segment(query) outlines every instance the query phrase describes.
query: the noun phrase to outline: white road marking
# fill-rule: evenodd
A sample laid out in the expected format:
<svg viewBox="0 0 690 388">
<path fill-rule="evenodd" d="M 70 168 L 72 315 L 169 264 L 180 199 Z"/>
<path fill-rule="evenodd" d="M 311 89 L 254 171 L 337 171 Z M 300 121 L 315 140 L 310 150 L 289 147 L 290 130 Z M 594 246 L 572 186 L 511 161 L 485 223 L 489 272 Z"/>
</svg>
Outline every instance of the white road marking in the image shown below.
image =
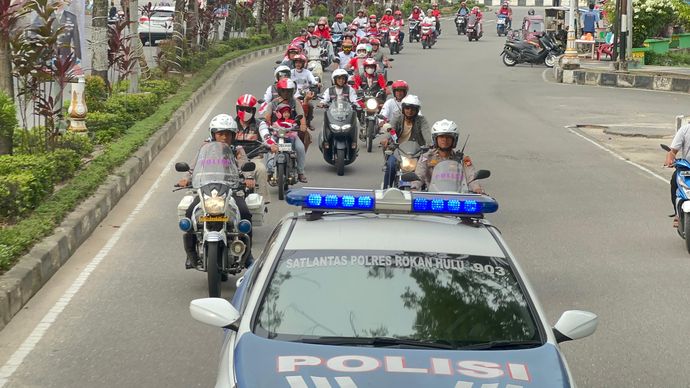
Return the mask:
<svg viewBox="0 0 690 388">
<path fill-rule="evenodd" d="M 594 145 L 599 148 L 610 154 L 614 157 L 639 169 L 660 180 L 668 184 L 669 179 L 658 174 L 639 164 L 629 160 L 620 155 L 606 147 L 591 139 L 571 128 L 566 127 L 570 132 L 578 136 Z"/>
<path fill-rule="evenodd" d="M 224 94 L 220 92 L 217 97 L 206 111 L 185 141 L 170 160 L 162 172 L 132 212 L 101 249 L 91 260 L 71 285 L 36 326 L 31 333 L 0 369 L 0 388 L 6 385 L 11 377 L 43 337 L 87 280 L 100 263 L 109 253 L 119 240 L 128 225 L 132 222 L 148 201 L 163 180 L 172 169 L 174 163 L 194 138 L 194 136 L 205 122 L 212 110 L 218 105 Z"/>
</svg>

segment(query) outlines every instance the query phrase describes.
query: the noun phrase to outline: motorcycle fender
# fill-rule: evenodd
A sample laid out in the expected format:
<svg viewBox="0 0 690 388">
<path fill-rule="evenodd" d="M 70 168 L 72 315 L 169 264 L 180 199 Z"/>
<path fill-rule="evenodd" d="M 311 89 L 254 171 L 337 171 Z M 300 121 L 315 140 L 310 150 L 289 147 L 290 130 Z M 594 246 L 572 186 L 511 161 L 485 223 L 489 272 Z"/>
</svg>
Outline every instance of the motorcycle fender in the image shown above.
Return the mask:
<svg viewBox="0 0 690 388">
<path fill-rule="evenodd" d="M 276 156 L 276 163 L 283 164 L 287 162 L 287 158 L 285 153 L 278 153 Z"/>
<path fill-rule="evenodd" d="M 682 211 L 685 213 L 690 213 L 690 201 L 686 201 L 681 204 Z"/>
<path fill-rule="evenodd" d="M 347 146 L 347 142 L 343 140 L 337 140 L 335 145 L 335 149 L 345 149 L 345 151 L 348 147 Z"/>
<path fill-rule="evenodd" d="M 224 233 L 223 232 L 215 231 L 209 231 L 204 234 L 204 242 L 221 242 L 221 241 L 227 245 L 226 237 Z"/>
</svg>

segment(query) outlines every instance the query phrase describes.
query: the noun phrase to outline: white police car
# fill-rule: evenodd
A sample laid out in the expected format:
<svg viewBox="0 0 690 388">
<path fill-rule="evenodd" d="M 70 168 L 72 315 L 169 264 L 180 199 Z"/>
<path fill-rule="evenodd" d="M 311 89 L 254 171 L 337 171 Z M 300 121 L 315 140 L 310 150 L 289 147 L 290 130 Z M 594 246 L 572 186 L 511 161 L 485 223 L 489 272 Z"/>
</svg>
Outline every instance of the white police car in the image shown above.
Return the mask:
<svg viewBox="0 0 690 388">
<path fill-rule="evenodd" d="M 416 192 L 303 188 L 289 192 L 287 202 L 304 207 L 305 212 L 286 216 L 273 231 L 262 254 L 241 280 L 232 302 L 217 298 L 196 299 L 190 303 L 190 313 L 199 321 L 227 329 L 216 387 L 288 387 L 292 388 L 417 387 L 476 388 L 569 387 L 574 385 L 564 358 L 559 351 L 558 342 L 586 337 L 596 331 L 597 315 L 582 311 L 566 311 L 552 329 L 520 268 L 496 228 L 481 217 L 485 213 L 497 211 L 498 204 L 488 196 L 473 194 L 445 194 Z"/>
</svg>

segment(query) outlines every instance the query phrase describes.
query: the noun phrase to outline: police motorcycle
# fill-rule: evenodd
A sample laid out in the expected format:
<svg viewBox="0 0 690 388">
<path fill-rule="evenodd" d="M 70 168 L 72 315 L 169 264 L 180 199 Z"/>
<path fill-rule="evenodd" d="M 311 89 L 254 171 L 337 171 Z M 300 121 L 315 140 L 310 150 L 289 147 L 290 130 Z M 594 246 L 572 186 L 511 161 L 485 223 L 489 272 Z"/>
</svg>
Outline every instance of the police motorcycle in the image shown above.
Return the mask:
<svg viewBox="0 0 690 388">
<path fill-rule="evenodd" d="M 503 63 L 507 66 L 511 67 L 520 63 L 543 64 L 547 67 L 553 67 L 556 63 L 558 57 L 564 53 L 563 49 L 560 46 L 555 40 L 551 34 L 546 34 L 538 37 L 538 42 L 523 40 L 507 40 L 501 53 Z"/>
<path fill-rule="evenodd" d="M 458 35 L 465 34 L 466 34 L 466 29 L 468 18 L 468 14 L 462 15 L 457 14 L 455 18 L 455 23 Z"/>
<path fill-rule="evenodd" d="M 290 185 L 295 185 L 298 181 L 298 175 L 296 167 L 296 152 L 293 147 L 292 141 L 298 137 L 299 125 L 302 116 L 298 115 L 294 120 L 289 119 L 279 120 L 273 123 L 269 128 L 273 138 L 278 148 L 278 152 L 270 156 L 268 165 L 272 183 L 278 187 L 279 200 L 284 200 L 285 194 Z"/>
<path fill-rule="evenodd" d="M 355 135 L 357 131 L 357 116 L 350 102 L 338 98 L 335 102 L 331 102 L 324 114 L 324 120 L 323 129 L 320 133 L 319 138 L 319 148 L 322 153 L 324 159 L 327 163 L 336 167 L 336 171 L 338 176 L 344 175 L 344 166 L 354 162 L 358 154 L 358 147 Z"/>
<path fill-rule="evenodd" d="M 507 24 L 507 20 L 508 16 L 504 14 L 498 14 L 496 22 L 497 34 L 499 37 L 503 35 L 503 36 L 507 36 L 508 32 Z"/>
<path fill-rule="evenodd" d="M 386 167 L 386 161 L 390 156 L 396 159 L 398 168 L 393 182 L 391 187 L 403 190 L 410 190 L 412 186 L 411 182 L 418 179 L 405 179 L 405 174 L 414 173 L 419 159 L 424 152 L 428 151 L 428 147 L 421 147 L 416 141 L 409 141 L 399 144 L 397 135 L 395 130 L 390 130 L 391 137 L 390 141 L 384 151 L 384 170 Z"/>
<path fill-rule="evenodd" d="M 418 42 L 419 42 L 421 38 L 420 33 L 420 29 L 421 21 L 412 19 L 408 22 L 410 22 L 409 27 L 409 32 L 408 39 L 409 43 L 412 43 L 414 39 Z"/>
<path fill-rule="evenodd" d="M 677 230 L 679 236 L 685 240 L 686 249 L 690 252 L 690 221 L 690 161 L 683 159 L 676 159 L 673 166 L 676 170 L 676 175 L 675 179 L 677 184 L 675 206 L 675 214 L 679 220 Z M 672 149 L 668 146 L 662 143 L 661 148 L 668 152 Z"/>
<path fill-rule="evenodd" d="M 245 187 L 240 177 L 241 172 L 238 170 L 232 148 L 221 142 L 207 142 L 199 150 L 191 181 L 191 190 L 183 197 L 178 206 L 179 227 L 184 233 L 191 232 L 196 234 L 196 249 L 201 262 L 197 269 L 207 273 L 209 297 L 220 297 L 220 286 L 222 278 L 239 273 L 245 267 L 251 251 L 251 239 L 249 235 L 253 224 L 248 220 L 242 219 L 233 195 L 243 196 Z M 187 172 L 191 170 L 186 162 L 179 162 L 174 165 L 177 172 Z M 199 202 L 193 209 L 191 219 L 186 216 L 187 210 L 198 197 Z M 243 167 L 243 173 L 253 171 L 255 167 L 254 163 L 248 162 Z"/>
</svg>

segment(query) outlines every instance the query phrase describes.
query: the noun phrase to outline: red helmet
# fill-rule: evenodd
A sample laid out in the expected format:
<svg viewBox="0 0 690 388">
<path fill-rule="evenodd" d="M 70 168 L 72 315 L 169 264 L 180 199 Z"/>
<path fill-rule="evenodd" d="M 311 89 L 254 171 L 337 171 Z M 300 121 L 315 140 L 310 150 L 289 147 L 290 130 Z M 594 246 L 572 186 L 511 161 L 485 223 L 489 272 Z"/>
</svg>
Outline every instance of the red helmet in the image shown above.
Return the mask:
<svg viewBox="0 0 690 388">
<path fill-rule="evenodd" d="M 403 90 L 407 93 L 408 89 L 409 91 L 409 87 L 408 83 L 403 80 L 395 80 L 391 86 L 393 91 L 398 90 Z"/>
<path fill-rule="evenodd" d="M 361 44 L 365 44 L 369 43 L 369 41 L 368 37 L 363 37 L 358 41 L 358 45 Z"/>
<path fill-rule="evenodd" d="M 296 55 L 293 59 L 293 61 L 301 61 L 306 64 L 307 60 L 306 56 L 305 55 L 300 53 L 301 54 Z"/>
<path fill-rule="evenodd" d="M 372 45 L 380 45 L 380 40 L 377 38 L 373 38 L 368 42 Z"/>
<path fill-rule="evenodd" d="M 344 17 L 342 13 L 337 13 L 335 16 L 336 19 L 343 19 L 343 17 Z"/>
<path fill-rule="evenodd" d="M 288 53 L 292 51 L 297 51 L 295 52 L 300 53 L 302 49 L 301 48 L 301 47 L 295 44 L 291 44 L 288 48 L 287 51 Z"/>
<path fill-rule="evenodd" d="M 373 66 L 374 67 L 378 66 L 377 65 L 377 63 L 375 59 L 371 58 L 367 58 L 363 63 L 363 66 L 364 68 Z"/>
<path fill-rule="evenodd" d="M 296 87 L 295 83 L 292 79 L 288 78 L 283 78 L 277 82 L 276 87 L 278 89 L 293 89 L 293 91 Z"/>
<path fill-rule="evenodd" d="M 369 19 L 373 19 L 376 20 L 377 18 L 377 17 L 375 14 L 371 14 L 369 17 Z"/>
<path fill-rule="evenodd" d="M 244 94 L 237 99 L 236 105 L 236 109 L 237 117 L 242 121 L 247 121 L 251 119 L 255 113 L 257 104 L 257 99 L 253 95 L 249 94 Z"/>
<path fill-rule="evenodd" d="M 402 15 L 402 12 L 400 10 L 396 10 L 394 13 L 394 15 Z"/>
</svg>

